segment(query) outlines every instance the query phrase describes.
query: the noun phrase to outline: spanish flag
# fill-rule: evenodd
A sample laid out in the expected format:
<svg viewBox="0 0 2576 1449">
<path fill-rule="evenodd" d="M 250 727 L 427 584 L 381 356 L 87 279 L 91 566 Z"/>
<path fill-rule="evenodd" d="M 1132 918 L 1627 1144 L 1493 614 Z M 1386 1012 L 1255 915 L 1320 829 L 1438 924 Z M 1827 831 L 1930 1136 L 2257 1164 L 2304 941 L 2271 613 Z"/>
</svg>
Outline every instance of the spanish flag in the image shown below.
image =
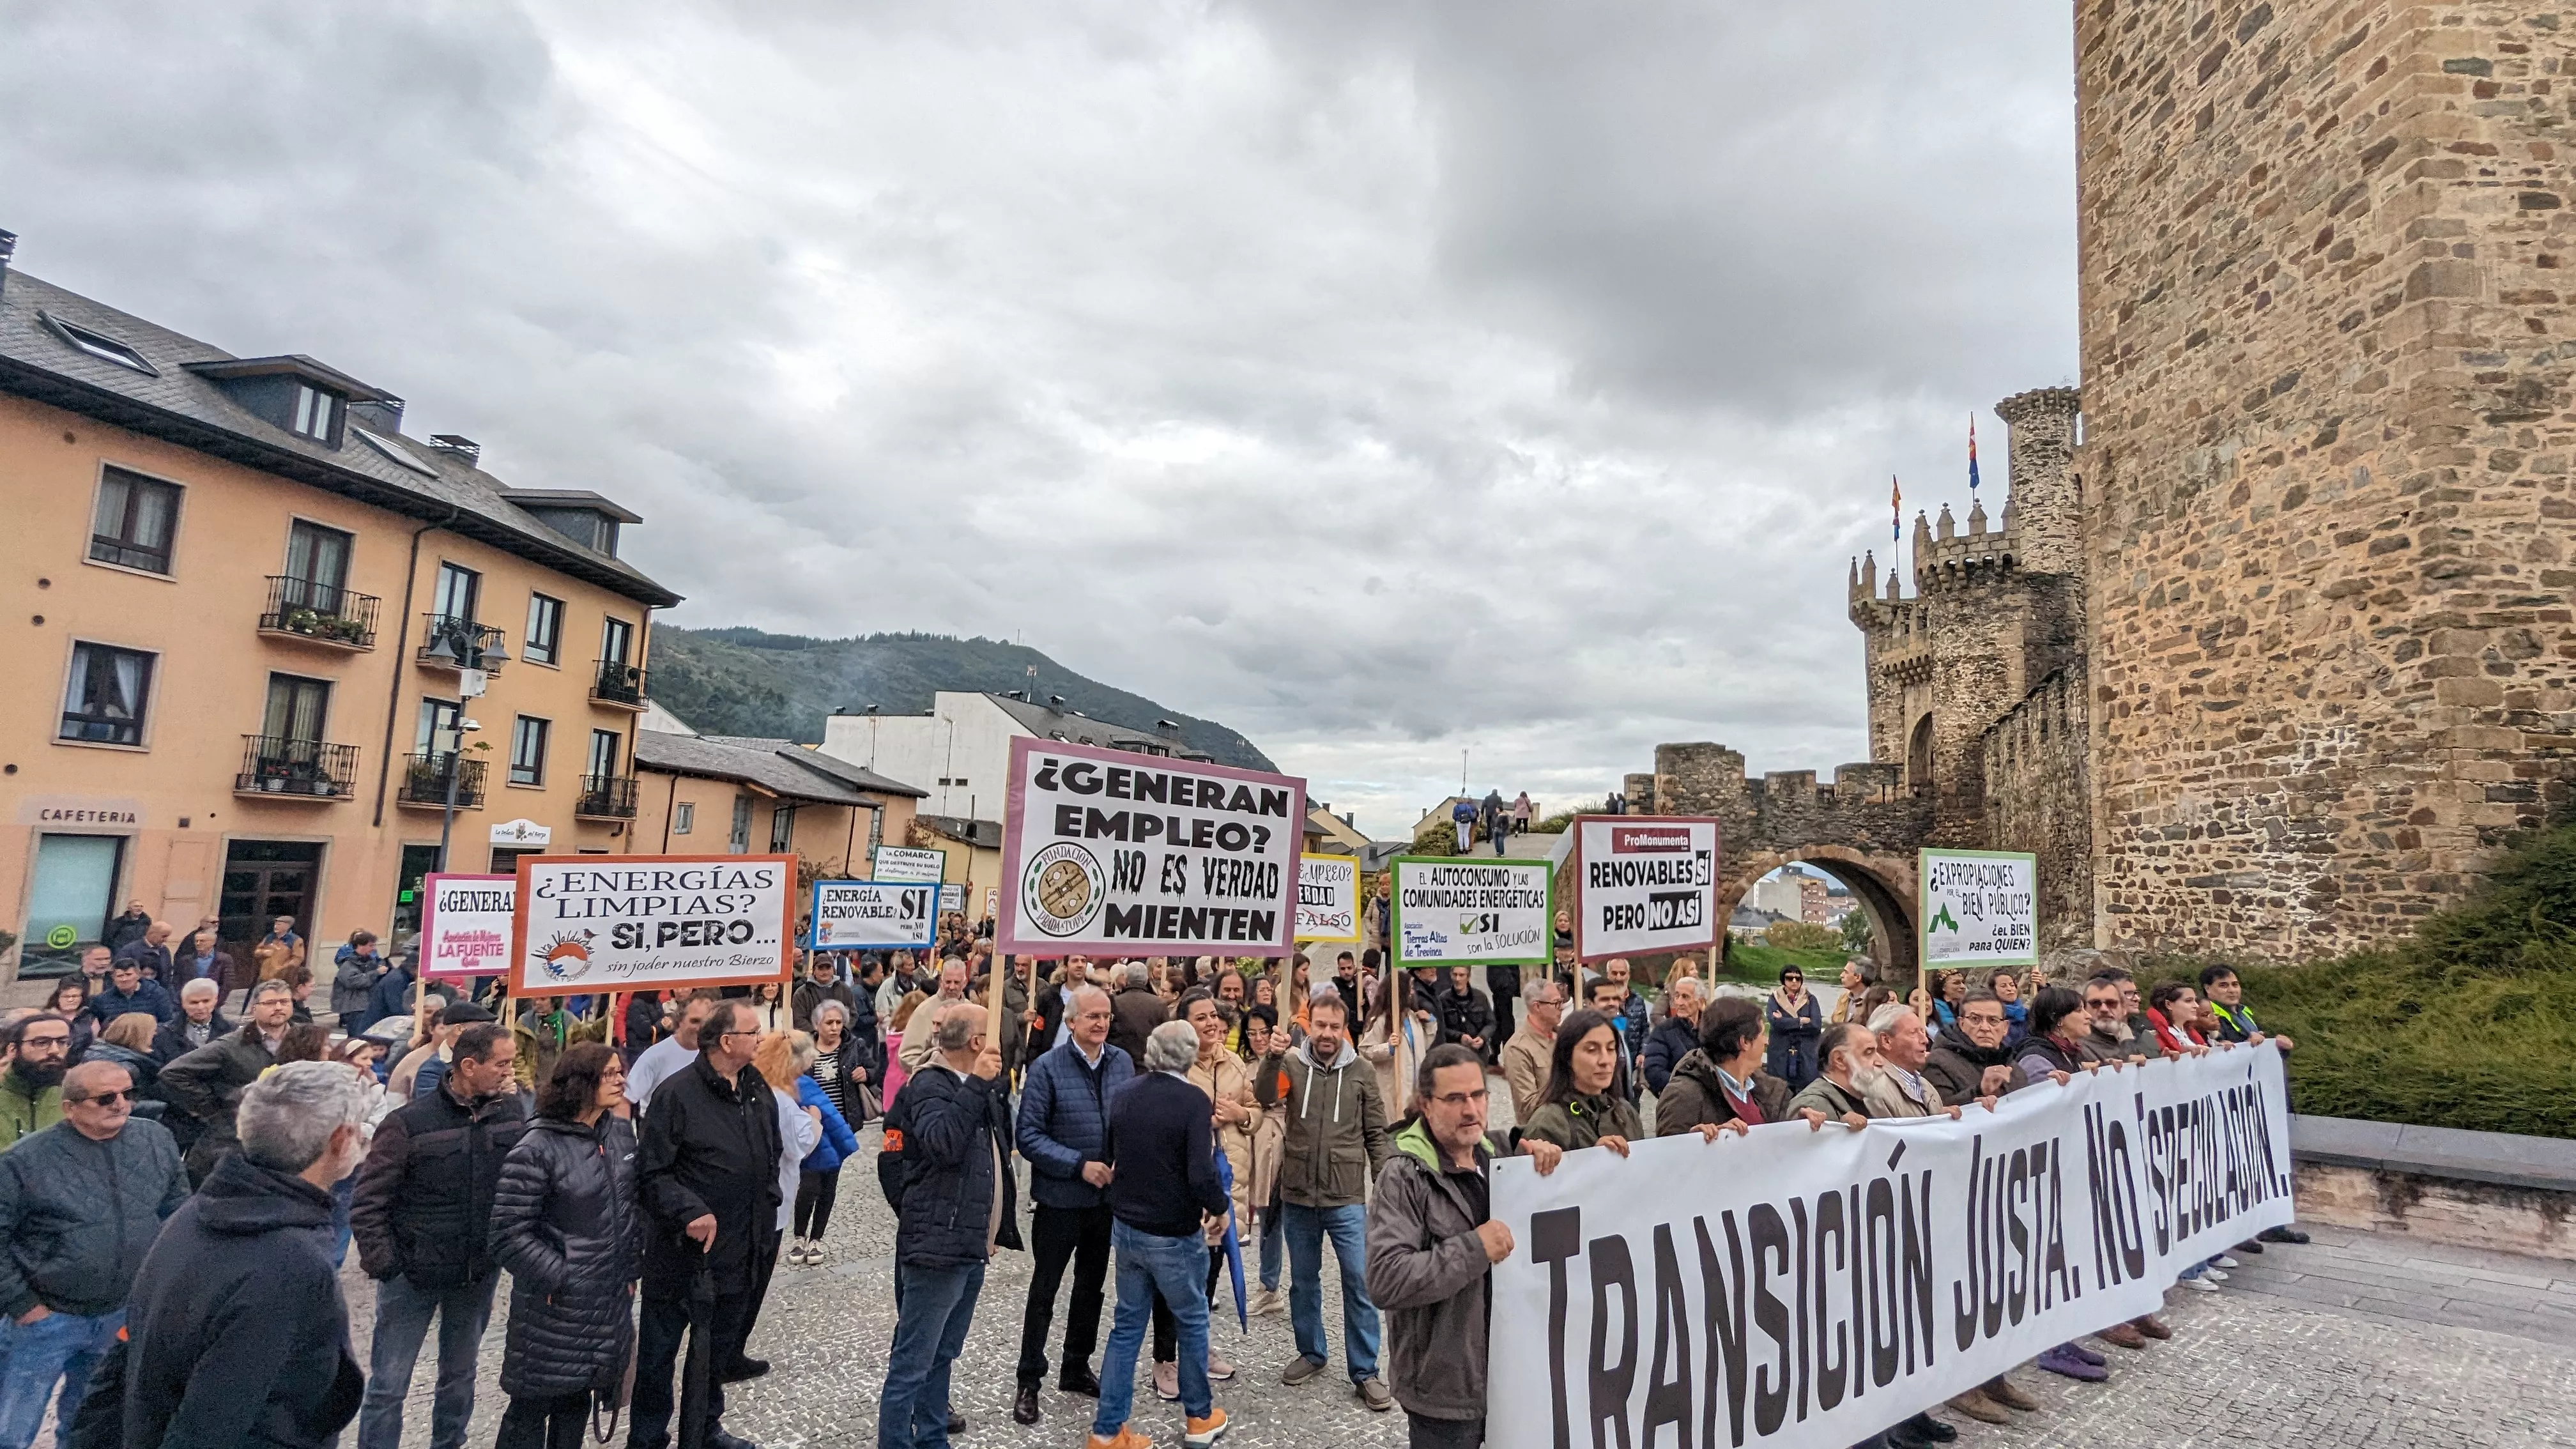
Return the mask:
<svg viewBox="0 0 2576 1449">
<path fill-rule="evenodd" d="M 1970 421 L 1968 440 L 1968 485 L 1973 497 L 1979 485 L 1979 475 L 1976 446 L 1974 418 L 1972 413 Z"/>
<path fill-rule="evenodd" d="M 1895 475 L 1891 475 L 1891 539 L 1900 542 L 1902 538 L 1901 519 L 1901 492 Z"/>
</svg>

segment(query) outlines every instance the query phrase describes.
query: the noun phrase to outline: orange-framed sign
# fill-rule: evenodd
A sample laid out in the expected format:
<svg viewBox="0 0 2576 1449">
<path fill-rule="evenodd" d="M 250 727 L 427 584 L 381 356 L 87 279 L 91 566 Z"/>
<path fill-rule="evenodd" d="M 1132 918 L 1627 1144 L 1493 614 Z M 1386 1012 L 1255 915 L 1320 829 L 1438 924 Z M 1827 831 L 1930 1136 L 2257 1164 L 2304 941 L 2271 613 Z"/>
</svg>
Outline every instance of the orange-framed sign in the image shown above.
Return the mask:
<svg viewBox="0 0 2576 1449">
<path fill-rule="evenodd" d="M 789 980 L 795 939 L 797 856 L 779 855 L 581 855 L 519 858 L 509 981 L 514 997 L 730 985 Z"/>
</svg>

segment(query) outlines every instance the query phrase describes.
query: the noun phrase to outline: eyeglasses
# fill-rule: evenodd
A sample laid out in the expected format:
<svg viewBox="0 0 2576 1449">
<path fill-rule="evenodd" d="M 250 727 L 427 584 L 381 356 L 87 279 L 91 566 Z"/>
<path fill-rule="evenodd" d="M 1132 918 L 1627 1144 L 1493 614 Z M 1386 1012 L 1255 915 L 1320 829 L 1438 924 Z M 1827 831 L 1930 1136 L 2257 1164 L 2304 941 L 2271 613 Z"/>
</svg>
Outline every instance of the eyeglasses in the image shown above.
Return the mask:
<svg viewBox="0 0 2576 1449">
<path fill-rule="evenodd" d="M 107 1104 L 133 1100 L 136 1094 L 130 1089 L 121 1089 L 95 1092 L 83 1097 L 66 1099 L 73 1104 L 87 1102 Z"/>
<path fill-rule="evenodd" d="M 728 1040 L 735 1037 L 747 1035 L 758 1037 L 764 1033 L 759 1028 L 745 1030 L 730 1030 L 717 1033 L 718 1040 Z"/>
<path fill-rule="evenodd" d="M 1438 1095 L 1430 1098 L 1433 1103 L 1453 1109 L 1471 1104 L 1487 1102 L 1490 1093 L 1484 1089 L 1467 1093 L 1455 1093 Z"/>
<path fill-rule="evenodd" d="M 67 1048 L 70 1040 L 68 1034 L 63 1036 L 27 1037 L 22 1038 L 20 1044 L 22 1049 L 48 1047 Z"/>
</svg>

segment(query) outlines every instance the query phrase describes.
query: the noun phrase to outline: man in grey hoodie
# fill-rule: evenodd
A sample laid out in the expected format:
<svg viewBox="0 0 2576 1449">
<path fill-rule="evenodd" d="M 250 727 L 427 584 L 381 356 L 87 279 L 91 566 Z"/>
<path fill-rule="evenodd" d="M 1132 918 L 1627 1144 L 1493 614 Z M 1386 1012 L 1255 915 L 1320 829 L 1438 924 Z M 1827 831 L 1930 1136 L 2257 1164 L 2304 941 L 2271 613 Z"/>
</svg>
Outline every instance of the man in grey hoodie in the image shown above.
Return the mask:
<svg viewBox="0 0 2576 1449">
<path fill-rule="evenodd" d="M 1337 1257 L 1343 1301 L 1345 1362 L 1356 1393 L 1372 1411 L 1387 1412 L 1396 1402 L 1378 1374 L 1381 1322 L 1368 1292 L 1365 1234 L 1368 1181 L 1391 1152 L 1375 1070 L 1363 1066 L 1350 1042 L 1347 1009 L 1336 988 L 1326 984 L 1309 997 L 1309 1039 L 1290 1053 L 1274 1047 L 1255 1072 L 1255 1095 L 1263 1106 L 1287 1105 L 1278 1181 L 1291 1265 L 1291 1317 L 1300 1358 L 1282 1373 L 1283 1385 L 1303 1384 L 1328 1366 L 1320 1283 L 1322 1241 L 1329 1235 Z"/>
</svg>

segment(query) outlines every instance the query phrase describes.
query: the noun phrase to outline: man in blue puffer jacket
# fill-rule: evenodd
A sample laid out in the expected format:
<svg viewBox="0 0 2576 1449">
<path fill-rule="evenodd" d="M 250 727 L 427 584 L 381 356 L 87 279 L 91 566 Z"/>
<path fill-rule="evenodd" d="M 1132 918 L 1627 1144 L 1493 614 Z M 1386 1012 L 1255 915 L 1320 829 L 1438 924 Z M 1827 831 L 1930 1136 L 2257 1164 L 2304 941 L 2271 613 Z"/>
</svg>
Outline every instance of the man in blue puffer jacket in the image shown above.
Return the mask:
<svg viewBox="0 0 2576 1449">
<path fill-rule="evenodd" d="M 1016 1145 L 1032 1167 L 1034 1269 L 1024 1315 L 1014 1420 L 1025 1425 L 1039 1422 L 1038 1389 L 1047 1367 L 1045 1348 L 1055 1300 L 1069 1258 L 1075 1270 L 1058 1385 L 1063 1391 L 1097 1398 L 1100 1384 L 1088 1361 L 1097 1344 L 1114 1220 L 1104 1192 L 1111 1175 L 1104 1161 L 1108 1103 L 1133 1078 L 1135 1065 L 1126 1050 L 1107 1043 L 1113 1013 L 1107 992 L 1085 983 L 1066 988 L 1065 1040 L 1036 1058 L 1028 1070 L 1015 1126 Z"/>
</svg>

